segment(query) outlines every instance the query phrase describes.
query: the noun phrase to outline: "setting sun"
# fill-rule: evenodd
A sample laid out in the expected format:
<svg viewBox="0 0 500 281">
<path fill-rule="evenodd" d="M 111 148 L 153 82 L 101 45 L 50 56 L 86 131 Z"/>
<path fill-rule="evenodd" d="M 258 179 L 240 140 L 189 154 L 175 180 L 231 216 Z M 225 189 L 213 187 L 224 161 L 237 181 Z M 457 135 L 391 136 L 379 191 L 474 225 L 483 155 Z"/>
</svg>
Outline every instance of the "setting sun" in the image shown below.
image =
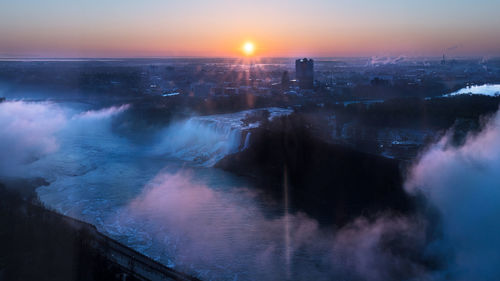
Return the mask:
<svg viewBox="0 0 500 281">
<path fill-rule="evenodd" d="M 248 56 L 253 55 L 253 54 L 255 50 L 255 45 L 251 42 L 246 42 L 243 46 L 243 53 Z"/>
</svg>

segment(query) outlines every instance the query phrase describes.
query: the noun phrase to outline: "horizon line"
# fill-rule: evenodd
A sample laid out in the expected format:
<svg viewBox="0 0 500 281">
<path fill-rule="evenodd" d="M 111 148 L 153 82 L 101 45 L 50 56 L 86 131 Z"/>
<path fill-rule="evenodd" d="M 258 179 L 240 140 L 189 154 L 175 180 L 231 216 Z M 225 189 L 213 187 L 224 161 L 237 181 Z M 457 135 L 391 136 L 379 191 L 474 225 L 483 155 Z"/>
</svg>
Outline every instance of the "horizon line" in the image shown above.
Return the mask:
<svg viewBox="0 0 500 281">
<path fill-rule="evenodd" d="M 94 60 L 134 60 L 157 59 L 224 59 L 247 60 L 276 59 L 289 59 L 304 58 L 304 57 L 316 59 L 352 59 L 389 58 L 416 59 L 418 58 L 441 59 L 444 55 L 423 55 L 419 56 L 397 55 L 373 55 L 369 56 L 365 55 L 357 56 L 309 56 L 265 56 L 259 57 L 255 56 L 250 58 L 246 57 L 230 56 L 146 56 L 102 57 L 57 57 L 18 56 L 0 56 L 0 61 L 15 60 Z M 460 55 L 450 56 L 445 54 L 445 58 L 450 59 L 469 58 L 467 59 L 488 57 L 491 59 L 496 58 L 500 58 L 500 55 Z"/>
</svg>

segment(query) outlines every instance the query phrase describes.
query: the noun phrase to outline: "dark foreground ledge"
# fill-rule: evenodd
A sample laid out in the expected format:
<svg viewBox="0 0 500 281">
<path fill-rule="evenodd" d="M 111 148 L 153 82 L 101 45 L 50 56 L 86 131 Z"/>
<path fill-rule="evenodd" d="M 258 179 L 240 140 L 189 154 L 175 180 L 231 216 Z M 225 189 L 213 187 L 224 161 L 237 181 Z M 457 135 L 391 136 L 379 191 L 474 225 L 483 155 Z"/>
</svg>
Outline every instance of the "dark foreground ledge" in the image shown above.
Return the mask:
<svg viewBox="0 0 500 281">
<path fill-rule="evenodd" d="M 121 269 L 124 273 L 140 280 L 168 280 L 191 281 L 200 280 L 185 274 L 174 270 L 118 242 L 99 232 L 94 225 L 57 213 L 54 213 L 55 216 L 59 216 L 61 220 L 78 230 L 90 234 L 95 243 L 89 245 L 101 253 L 109 261 L 113 263 Z"/>
<path fill-rule="evenodd" d="M 198 279 L 172 269 L 102 234 L 93 225 L 58 213 L 44 208 L 34 196 L 27 196 L 30 184 L 33 187 L 41 181 L 14 181 L 17 187 L 24 185 L 23 193 L 18 192 L 10 186 L 6 188 L 0 182 L 0 280 L 93 280 L 171 280 L 194 281 Z"/>
</svg>

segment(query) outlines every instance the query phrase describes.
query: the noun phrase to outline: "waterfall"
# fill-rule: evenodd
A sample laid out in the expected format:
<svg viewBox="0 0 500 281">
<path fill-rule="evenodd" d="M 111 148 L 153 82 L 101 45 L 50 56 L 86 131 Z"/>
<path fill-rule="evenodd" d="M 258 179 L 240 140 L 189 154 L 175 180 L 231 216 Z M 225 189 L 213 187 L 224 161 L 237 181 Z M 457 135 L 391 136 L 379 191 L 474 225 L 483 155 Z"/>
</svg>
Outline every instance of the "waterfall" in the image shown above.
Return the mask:
<svg viewBox="0 0 500 281">
<path fill-rule="evenodd" d="M 242 150 L 244 150 L 248 148 L 249 147 L 251 132 L 248 132 L 245 137 L 244 145 L 243 146 Z"/>
<path fill-rule="evenodd" d="M 160 133 L 161 142 L 154 149 L 155 153 L 195 163 L 204 166 L 212 166 L 227 155 L 249 148 L 251 134 L 248 130 L 259 127 L 259 122 L 249 123 L 242 122 L 247 116 L 257 110 L 248 110 L 234 113 L 204 116 L 196 116 L 185 120 L 174 122 Z M 270 119 L 281 115 L 290 114 L 293 110 L 280 108 L 257 109 L 270 111 Z"/>
<path fill-rule="evenodd" d="M 162 152 L 172 157 L 187 161 L 191 161 L 206 166 L 211 166 L 228 154 L 237 152 L 241 142 L 241 129 L 233 127 L 229 124 L 222 122 L 216 119 L 211 120 L 207 119 L 202 119 L 194 117 L 187 120 L 176 123 L 167 128 L 162 136 L 163 140 L 160 146 Z"/>
</svg>

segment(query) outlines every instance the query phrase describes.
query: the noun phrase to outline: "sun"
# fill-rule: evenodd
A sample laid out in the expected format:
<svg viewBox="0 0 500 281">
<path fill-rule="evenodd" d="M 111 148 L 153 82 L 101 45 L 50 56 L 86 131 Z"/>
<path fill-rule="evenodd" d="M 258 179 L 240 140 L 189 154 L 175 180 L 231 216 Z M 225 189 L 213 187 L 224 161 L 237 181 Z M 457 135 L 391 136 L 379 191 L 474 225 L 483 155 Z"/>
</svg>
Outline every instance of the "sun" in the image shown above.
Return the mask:
<svg viewBox="0 0 500 281">
<path fill-rule="evenodd" d="M 245 42 L 242 48 L 243 52 L 246 56 L 250 56 L 254 54 L 255 50 L 255 45 L 251 42 Z"/>
</svg>

